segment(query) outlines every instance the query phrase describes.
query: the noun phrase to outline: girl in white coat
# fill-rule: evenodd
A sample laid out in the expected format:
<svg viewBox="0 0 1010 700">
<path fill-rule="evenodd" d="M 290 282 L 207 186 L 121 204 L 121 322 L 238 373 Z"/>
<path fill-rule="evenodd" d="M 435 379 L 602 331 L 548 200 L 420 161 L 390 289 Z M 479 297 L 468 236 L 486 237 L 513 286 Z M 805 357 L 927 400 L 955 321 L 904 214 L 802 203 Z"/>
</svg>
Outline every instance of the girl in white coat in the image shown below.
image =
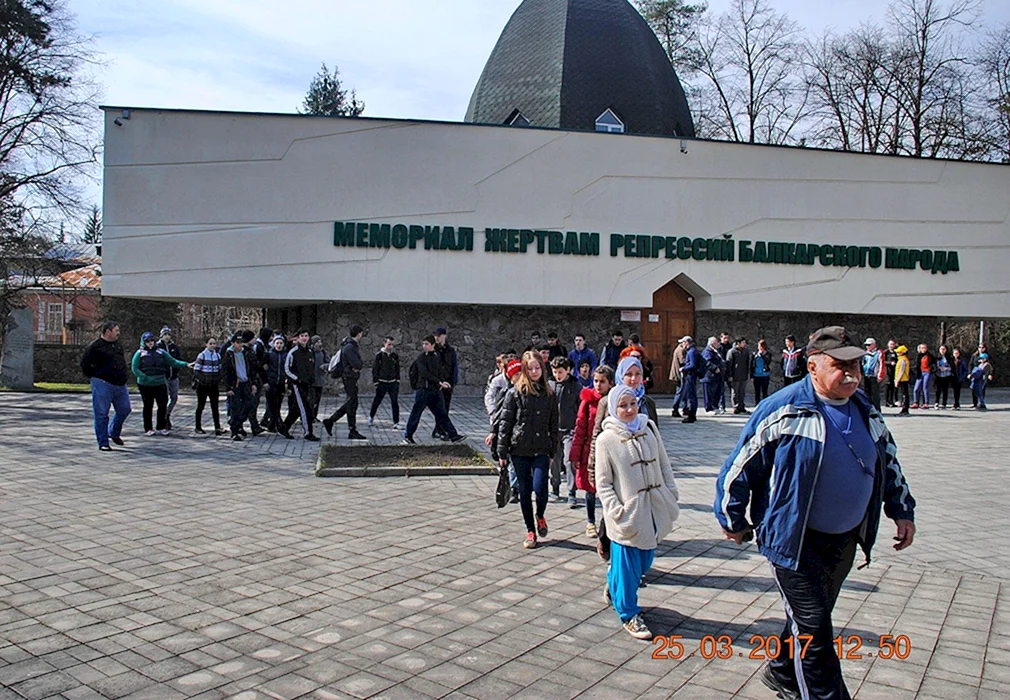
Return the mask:
<svg viewBox="0 0 1010 700">
<path fill-rule="evenodd" d="M 640 413 L 637 397 L 630 387 L 619 385 L 607 394 L 608 414 L 596 444 L 596 482 L 611 543 L 611 553 L 606 594 L 629 634 L 639 639 L 651 640 L 652 634 L 642 618 L 638 597 L 638 587 L 642 576 L 652 565 L 658 544 L 670 531 L 679 514 L 679 496 L 670 463 L 656 424 Z"/>
</svg>

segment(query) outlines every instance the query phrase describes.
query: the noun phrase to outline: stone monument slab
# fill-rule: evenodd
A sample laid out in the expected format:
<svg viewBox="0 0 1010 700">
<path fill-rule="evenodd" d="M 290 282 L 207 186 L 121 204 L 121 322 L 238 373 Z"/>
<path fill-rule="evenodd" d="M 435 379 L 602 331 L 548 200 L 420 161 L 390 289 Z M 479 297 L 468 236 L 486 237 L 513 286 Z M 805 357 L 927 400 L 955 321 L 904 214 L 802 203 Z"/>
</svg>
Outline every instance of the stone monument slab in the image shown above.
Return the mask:
<svg viewBox="0 0 1010 700">
<path fill-rule="evenodd" d="M 20 308 L 11 313 L 7 320 L 7 331 L 4 341 L 2 357 L 0 361 L 0 385 L 16 390 L 29 391 L 34 388 L 34 343 L 32 310 L 28 308 Z"/>
</svg>

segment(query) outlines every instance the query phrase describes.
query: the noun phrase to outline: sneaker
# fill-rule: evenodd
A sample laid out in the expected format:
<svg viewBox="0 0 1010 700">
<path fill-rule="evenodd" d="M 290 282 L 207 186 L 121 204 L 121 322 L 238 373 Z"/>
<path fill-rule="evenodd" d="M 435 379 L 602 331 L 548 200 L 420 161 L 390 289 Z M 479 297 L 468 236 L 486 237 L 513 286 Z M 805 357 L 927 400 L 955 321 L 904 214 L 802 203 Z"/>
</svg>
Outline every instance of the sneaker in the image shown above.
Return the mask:
<svg viewBox="0 0 1010 700">
<path fill-rule="evenodd" d="M 585 532 L 587 537 L 592 538 L 597 538 L 598 534 L 597 529 L 594 523 L 587 523 Z"/>
<path fill-rule="evenodd" d="M 166 436 L 170 435 L 170 430 L 168 429 L 162 429 L 157 431 L 158 435 Z"/>
<path fill-rule="evenodd" d="M 612 604 L 612 597 L 609 588 L 609 582 L 605 582 L 604 587 L 604 598 L 605 602 L 608 606 Z"/>
<path fill-rule="evenodd" d="M 259 430 L 253 430 L 252 433 L 253 437 L 257 437 L 267 431 L 261 429 L 257 429 Z"/>
<path fill-rule="evenodd" d="M 918 403 L 912 403 L 909 407 L 909 408 L 914 409 L 920 408 L 919 407 Z"/>
<path fill-rule="evenodd" d="M 170 430 L 173 428 L 171 420 L 169 417 L 166 417 L 166 428 Z"/>
<path fill-rule="evenodd" d="M 399 422 L 395 422 L 392 427 L 393 427 L 393 429 L 398 431 L 402 428 L 401 427 Z"/>
<path fill-rule="evenodd" d="M 367 440 L 368 438 L 356 430 L 349 431 L 348 438 L 350 440 Z"/>
<path fill-rule="evenodd" d="M 402 444 L 407 445 L 415 445 L 417 444 L 413 437 L 405 436 L 402 441 Z"/>
<path fill-rule="evenodd" d="M 243 438 L 241 434 L 236 434 L 231 437 L 231 440 L 235 442 L 239 442 L 243 441 Z"/>
<path fill-rule="evenodd" d="M 334 422 L 329 418 L 323 420 L 323 425 L 328 435 L 328 436 L 332 436 L 332 433 Z"/>
<path fill-rule="evenodd" d="M 125 443 L 120 436 L 110 436 L 110 440 L 115 444 L 119 446 L 121 446 L 125 445 Z"/>
<path fill-rule="evenodd" d="M 653 636 L 652 632 L 645 623 L 640 613 L 623 623 L 624 628 L 633 638 L 644 640 L 651 640 Z"/>
<path fill-rule="evenodd" d="M 695 417 L 684 417 L 681 422 L 685 424 L 693 423 L 697 422 Z"/>
<path fill-rule="evenodd" d="M 519 502 L 519 495 L 514 490 L 509 501 L 510 504 L 518 504 Z"/>
<path fill-rule="evenodd" d="M 370 427 L 374 425 L 374 418 L 372 417 L 371 416 L 368 420 L 368 424 Z"/>
<path fill-rule="evenodd" d="M 671 414 L 671 416 L 677 418 L 677 417 L 681 417 L 681 412 L 677 409 L 672 409 Z"/>
<path fill-rule="evenodd" d="M 801 696 L 798 686 L 795 682 L 782 678 L 772 670 L 771 666 L 766 663 L 759 677 L 763 685 L 776 693 L 778 697 L 784 700 L 800 700 Z"/>
<path fill-rule="evenodd" d="M 523 543 L 523 547 L 527 549 L 532 549 L 537 547 L 537 537 L 535 533 L 529 532 L 526 537 Z"/>
<path fill-rule="evenodd" d="M 577 497 L 573 495 L 569 495 L 567 502 L 570 509 L 576 509 L 578 506 Z"/>
<path fill-rule="evenodd" d="M 553 492 L 549 494 L 549 501 L 552 503 L 559 503 L 563 500 L 558 492 Z"/>
<path fill-rule="evenodd" d="M 938 403 L 933 405 L 935 410 L 939 410 L 940 408 L 940 404 Z M 946 406 L 943 407 L 946 408 Z"/>
<path fill-rule="evenodd" d="M 455 443 L 459 443 L 464 441 L 468 438 L 464 435 L 458 434 L 456 436 L 450 439 L 450 442 Z"/>
<path fill-rule="evenodd" d="M 308 434 L 304 436 L 305 441 L 314 442 L 319 442 L 320 438 L 311 433 Z"/>
<path fill-rule="evenodd" d="M 99 446 L 99 451 L 103 451 L 108 452 L 112 451 L 112 449 L 110 445 L 103 445 Z"/>
<path fill-rule="evenodd" d="M 546 537 L 548 534 L 548 527 L 545 518 L 536 518 L 537 534 L 541 537 Z"/>
<path fill-rule="evenodd" d="M 214 432 L 215 436 L 220 436 L 225 434 L 224 430 L 220 428 L 215 428 Z"/>
<path fill-rule="evenodd" d="M 279 429 L 278 431 L 285 439 L 292 440 L 294 439 L 294 437 L 289 431 L 285 430 L 281 430 Z"/>
<path fill-rule="evenodd" d="M 198 427 L 193 430 L 197 434 L 206 434 L 206 431 L 200 427 Z"/>
<path fill-rule="evenodd" d="M 239 431 L 239 435 L 243 436 L 241 437 L 245 437 L 247 436 L 247 432 L 243 429 L 245 428 L 240 428 Z"/>
<path fill-rule="evenodd" d="M 157 434 L 155 432 L 154 430 L 150 430 L 145 432 L 145 436 L 150 437 L 151 437 Z"/>
</svg>

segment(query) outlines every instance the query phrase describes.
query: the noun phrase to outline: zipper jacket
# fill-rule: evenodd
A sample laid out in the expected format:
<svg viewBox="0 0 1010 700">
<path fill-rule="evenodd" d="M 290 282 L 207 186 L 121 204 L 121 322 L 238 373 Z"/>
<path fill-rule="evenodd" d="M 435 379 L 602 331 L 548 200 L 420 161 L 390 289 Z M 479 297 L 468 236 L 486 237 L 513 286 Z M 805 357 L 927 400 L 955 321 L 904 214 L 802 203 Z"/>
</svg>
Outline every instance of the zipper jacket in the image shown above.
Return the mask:
<svg viewBox="0 0 1010 700">
<path fill-rule="evenodd" d="M 734 450 L 724 463 L 717 481 L 714 511 L 721 526 L 732 533 L 742 531 L 747 525 L 748 503 L 760 551 L 773 564 L 793 570 L 797 569 L 823 456 L 825 437 L 825 421 L 818 409 L 818 402 L 809 376 L 802 381 L 778 391 L 760 403 L 746 425 Z M 873 493 L 856 536 L 868 565 L 879 525 L 881 505 L 888 518 L 914 520 L 915 501 L 911 495 L 897 459 L 897 447 L 879 413 L 861 390 L 850 399 L 867 425 L 877 449 Z"/>
</svg>

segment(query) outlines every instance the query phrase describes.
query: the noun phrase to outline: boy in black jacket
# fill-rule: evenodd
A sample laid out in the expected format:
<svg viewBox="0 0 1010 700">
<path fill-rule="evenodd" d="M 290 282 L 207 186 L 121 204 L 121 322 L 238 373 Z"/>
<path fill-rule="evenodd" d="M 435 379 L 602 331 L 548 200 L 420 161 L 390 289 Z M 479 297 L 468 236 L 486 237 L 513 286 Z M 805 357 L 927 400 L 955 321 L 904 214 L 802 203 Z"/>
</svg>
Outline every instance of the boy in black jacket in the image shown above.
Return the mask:
<svg viewBox="0 0 1010 700">
<path fill-rule="evenodd" d="M 565 471 L 568 494 L 567 502 L 570 508 L 577 508 L 575 477 L 575 467 L 570 459 L 570 455 L 576 422 L 581 401 L 580 396 L 583 387 L 572 374 L 572 363 L 568 358 L 559 356 L 552 359 L 551 366 L 554 377 L 550 384 L 558 404 L 559 414 L 558 423 L 559 433 L 558 444 L 564 448 L 554 453 L 550 469 L 550 482 L 554 502 L 561 502 L 562 498 L 559 493 L 562 471 Z"/>
<path fill-rule="evenodd" d="M 392 406 L 393 428 L 399 430 L 399 409 L 398 396 L 400 377 L 400 363 L 398 354 L 394 351 L 394 339 L 390 336 L 386 336 L 383 347 L 375 356 L 372 371 L 372 379 L 376 389 L 376 393 L 370 409 L 369 426 L 373 425 L 375 416 L 384 396 L 388 393 L 390 397 Z"/>
<path fill-rule="evenodd" d="M 346 400 L 331 416 L 322 422 L 328 435 L 332 435 L 333 426 L 338 420 L 346 415 L 349 431 L 348 439 L 353 440 L 367 440 L 365 436 L 356 430 L 356 413 L 358 405 L 358 382 L 363 365 L 359 349 L 359 343 L 365 330 L 359 325 L 355 324 L 349 330 L 349 336 L 343 340 L 339 351 L 343 385 L 346 393 Z"/>
<path fill-rule="evenodd" d="M 305 440 L 314 442 L 320 439 L 314 435 L 314 420 L 309 399 L 309 390 L 315 378 L 315 366 L 314 353 L 308 346 L 310 335 L 307 329 L 301 328 L 296 334 L 296 342 L 287 355 L 285 361 L 285 371 L 291 391 L 289 396 L 287 416 L 278 428 L 278 433 L 291 440 L 290 429 L 296 420 L 302 419 Z"/>
<path fill-rule="evenodd" d="M 414 404 L 407 422 L 403 440 L 404 444 L 416 444 L 413 437 L 419 424 L 421 416 L 425 408 L 429 409 L 435 417 L 436 429 L 454 443 L 465 440 L 465 436 L 459 435 L 446 412 L 442 390 L 452 385 L 443 379 L 441 359 L 435 349 L 435 338 L 431 334 L 422 341 L 423 351 L 415 361 L 417 378 Z"/>
</svg>

